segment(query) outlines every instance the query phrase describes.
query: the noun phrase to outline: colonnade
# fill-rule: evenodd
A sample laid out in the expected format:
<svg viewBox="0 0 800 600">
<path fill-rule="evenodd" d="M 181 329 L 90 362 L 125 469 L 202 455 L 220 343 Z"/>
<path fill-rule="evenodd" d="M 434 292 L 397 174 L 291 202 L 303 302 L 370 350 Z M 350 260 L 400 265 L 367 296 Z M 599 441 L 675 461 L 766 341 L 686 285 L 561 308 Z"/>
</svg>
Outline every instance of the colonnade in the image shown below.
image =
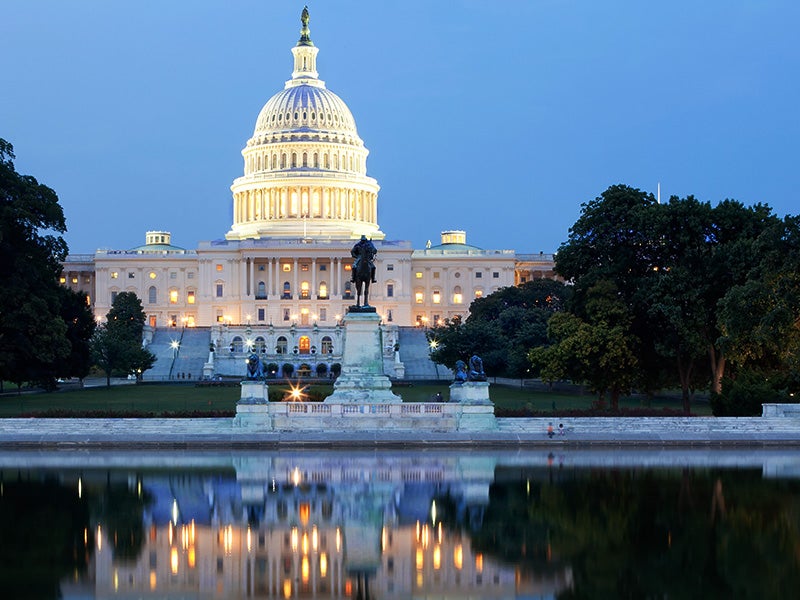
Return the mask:
<svg viewBox="0 0 800 600">
<path fill-rule="evenodd" d="M 352 263 L 351 257 L 333 257 L 324 259 L 295 257 L 290 259 L 282 258 L 249 256 L 240 260 L 240 276 L 243 283 L 242 290 L 244 296 L 260 296 L 258 283 L 263 281 L 265 285 L 264 295 L 270 298 L 279 298 L 283 293 L 284 282 L 290 281 L 292 298 L 298 298 L 301 291 L 301 283 L 308 283 L 309 298 L 318 294 L 318 285 L 324 283 L 327 288 L 327 297 L 336 297 L 343 294 L 349 277 L 345 272 L 345 266 Z M 325 265 L 324 277 L 319 270 L 320 265 Z M 283 271 L 283 265 L 290 265 L 290 272 Z M 300 271 L 303 265 L 308 266 L 308 271 Z"/>
<path fill-rule="evenodd" d="M 349 188 L 321 186 L 281 186 L 240 191 L 234 194 L 234 224 L 263 220 L 274 220 L 291 218 L 332 219 L 377 223 L 377 193 Z"/>
</svg>

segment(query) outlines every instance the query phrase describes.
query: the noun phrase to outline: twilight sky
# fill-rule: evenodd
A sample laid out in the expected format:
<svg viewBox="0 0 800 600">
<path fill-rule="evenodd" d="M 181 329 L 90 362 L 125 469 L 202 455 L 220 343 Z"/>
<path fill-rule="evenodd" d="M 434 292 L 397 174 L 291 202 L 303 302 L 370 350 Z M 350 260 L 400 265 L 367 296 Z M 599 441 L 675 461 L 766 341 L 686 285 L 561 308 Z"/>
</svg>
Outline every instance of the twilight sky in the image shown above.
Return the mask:
<svg viewBox="0 0 800 600">
<path fill-rule="evenodd" d="M 555 252 L 585 203 L 613 184 L 623 183 L 655 193 L 659 181 L 663 197 L 691 195 L 715 203 L 725 198 L 770 204 L 778 215 L 799 213 L 793 189 L 800 172 L 800 3 L 796 0 L 555 0 L 499 1 L 475 0 L 376 2 L 349 0 L 309 0 L 311 38 L 319 49 L 319 77 L 349 105 L 369 152 L 368 173 L 380 182 L 379 222 L 388 239 L 409 239 L 418 249 L 445 229 L 467 229 L 468 242 L 486 248 L 511 248 L 521 252 Z M 56 189 L 67 217 L 67 240 L 73 254 L 140 245 L 147 229 L 172 230 L 174 244 L 193 249 L 198 241 L 222 238 L 232 222 L 231 181 L 242 174 L 241 150 L 252 133 L 259 110 L 292 74 L 291 48 L 299 38 L 301 1 L 254 0 L 124 1 L 4 0 L 0 6 L 0 32 L 5 56 L 0 83 L 0 136 L 15 145 L 17 169 Z"/>
</svg>

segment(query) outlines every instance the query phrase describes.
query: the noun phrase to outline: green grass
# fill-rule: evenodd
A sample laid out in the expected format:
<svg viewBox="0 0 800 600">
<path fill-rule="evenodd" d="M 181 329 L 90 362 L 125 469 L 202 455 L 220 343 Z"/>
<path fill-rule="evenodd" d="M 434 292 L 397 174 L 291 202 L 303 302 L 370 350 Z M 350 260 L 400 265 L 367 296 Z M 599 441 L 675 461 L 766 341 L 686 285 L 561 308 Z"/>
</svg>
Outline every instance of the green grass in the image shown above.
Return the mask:
<svg viewBox="0 0 800 600">
<path fill-rule="evenodd" d="M 59 415 L 95 413 L 110 414 L 149 414 L 234 413 L 240 393 L 240 386 L 198 387 L 192 384 L 142 384 L 80 389 L 50 393 L 5 394 L 0 399 L 0 417 L 43 416 L 54 413 Z M 555 405 L 555 412 L 590 409 L 595 398 L 589 394 L 548 392 L 542 390 L 492 385 L 490 393 L 497 409 L 540 411 L 550 413 Z M 398 385 L 392 390 L 407 402 L 430 402 L 438 391 L 445 400 L 449 400 L 449 387 L 445 382 L 441 384 Z M 665 397 L 654 400 L 649 407 L 657 410 L 663 408 L 680 409 L 680 398 Z M 645 406 L 640 398 L 622 398 L 619 405 L 624 409 L 637 409 Z M 314 385 L 308 390 L 322 398 L 332 392 L 332 385 Z M 708 402 L 694 402 L 693 414 L 711 415 Z M 289 390 L 288 382 L 270 382 L 270 391 Z"/>
</svg>

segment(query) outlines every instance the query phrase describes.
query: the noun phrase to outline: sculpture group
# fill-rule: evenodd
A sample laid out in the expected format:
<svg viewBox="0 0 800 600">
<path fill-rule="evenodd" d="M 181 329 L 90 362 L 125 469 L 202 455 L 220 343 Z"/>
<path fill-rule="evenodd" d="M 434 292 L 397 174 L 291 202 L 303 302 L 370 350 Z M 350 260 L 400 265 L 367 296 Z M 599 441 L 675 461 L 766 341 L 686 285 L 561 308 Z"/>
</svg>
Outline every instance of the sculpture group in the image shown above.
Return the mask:
<svg viewBox="0 0 800 600">
<path fill-rule="evenodd" d="M 465 362 L 461 360 L 456 361 L 454 379 L 454 383 L 460 384 L 469 381 L 486 381 L 487 379 L 483 366 L 482 360 L 478 355 L 473 355 L 469 360 L 469 369 Z"/>
</svg>

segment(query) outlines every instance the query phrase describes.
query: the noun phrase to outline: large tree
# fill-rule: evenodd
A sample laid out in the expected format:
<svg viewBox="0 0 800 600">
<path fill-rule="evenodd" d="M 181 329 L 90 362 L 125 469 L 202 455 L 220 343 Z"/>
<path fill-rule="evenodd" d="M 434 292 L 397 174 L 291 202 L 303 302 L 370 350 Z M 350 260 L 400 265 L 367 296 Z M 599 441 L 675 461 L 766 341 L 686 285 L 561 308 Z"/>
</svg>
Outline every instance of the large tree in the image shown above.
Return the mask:
<svg viewBox="0 0 800 600">
<path fill-rule="evenodd" d="M 571 291 L 562 282 L 546 279 L 530 281 L 517 287 L 508 287 L 472 302 L 468 318 L 463 322 L 459 319 L 446 321 L 440 326 L 432 329 L 427 336 L 432 343 L 431 359 L 452 369 L 457 360 L 466 360 L 475 353 L 482 357 L 487 374 L 491 376 L 523 377 L 529 373 L 528 351 L 531 347 L 544 343 L 547 338 L 547 322 L 551 315 L 563 307 Z"/>
<path fill-rule="evenodd" d="M 153 366 L 155 359 L 154 355 L 142 346 L 142 333 L 146 317 L 140 299 L 132 292 L 120 292 L 115 299 L 103 325 L 99 327 L 92 341 L 92 349 L 94 361 L 106 374 L 107 386 L 111 385 L 112 374 L 122 375 L 136 372 L 137 378 L 145 371 Z"/>
<path fill-rule="evenodd" d="M 13 164 L 14 155 L 12 145 L 0 138 L 0 380 L 11 381 L 20 385 L 24 382 L 38 382 L 52 388 L 58 364 L 68 360 L 71 348 L 66 336 L 67 327 L 61 316 L 61 300 L 58 281 L 62 262 L 67 253 L 67 245 L 61 236 L 66 230 L 64 215 L 55 192 L 32 177 L 17 173 Z"/>
</svg>

